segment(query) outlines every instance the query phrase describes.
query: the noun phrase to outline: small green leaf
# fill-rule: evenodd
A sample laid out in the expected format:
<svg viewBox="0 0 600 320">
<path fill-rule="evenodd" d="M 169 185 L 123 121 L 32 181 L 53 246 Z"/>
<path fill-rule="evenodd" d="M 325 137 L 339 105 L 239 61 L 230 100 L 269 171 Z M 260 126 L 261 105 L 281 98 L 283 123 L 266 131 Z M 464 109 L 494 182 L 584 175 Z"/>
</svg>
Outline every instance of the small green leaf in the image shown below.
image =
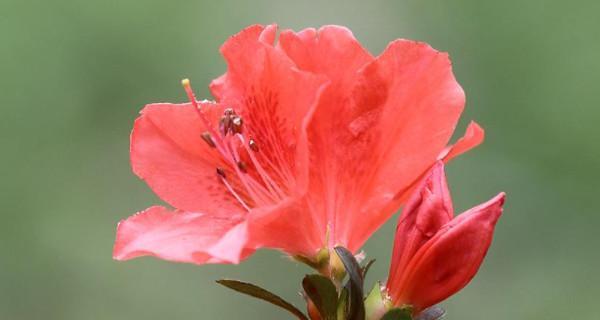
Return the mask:
<svg viewBox="0 0 600 320">
<path fill-rule="evenodd" d="M 299 319 L 304 320 L 308 320 L 308 318 L 299 310 L 294 306 L 280 297 L 264 289 L 253 284 L 234 280 L 222 279 L 215 281 L 224 286 L 241 293 L 263 300 L 280 307 L 288 311 L 293 314 Z"/>
<path fill-rule="evenodd" d="M 367 262 L 367 263 L 362 269 L 363 280 L 366 276 L 370 268 L 376 260 L 377 259 L 371 259 L 371 260 Z"/>
<path fill-rule="evenodd" d="M 368 319 L 380 319 L 382 315 L 386 312 L 388 308 L 385 301 L 384 296 L 381 291 L 381 284 L 377 281 L 374 286 L 370 292 L 367 296 L 364 301 L 366 317 Z"/>
<path fill-rule="evenodd" d="M 323 320 L 336 320 L 337 316 L 337 311 L 338 297 L 336 288 L 329 278 L 323 276 L 318 274 L 313 274 L 311 275 L 306 275 L 302 282 L 303 287 L 306 294 L 315 305 Z"/>
<path fill-rule="evenodd" d="M 421 312 L 415 319 L 416 320 L 437 320 L 442 319 L 445 315 L 446 313 L 444 309 L 438 306 L 433 306 Z"/>
<path fill-rule="evenodd" d="M 364 295 L 363 290 L 363 283 L 362 270 L 352 253 L 345 248 L 340 246 L 334 248 L 334 249 L 341 260 L 349 276 L 349 280 L 345 286 L 348 291 L 347 320 L 365 320 L 365 310 L 363 300 Z"/>
<path fill-rule="evenodd" d="M 408 309 L 396 308 L 390 310 L 386 313 L 384 315 L 380 320 L 412 320 L 412 318 L 411 311 Z"/>
</svg>

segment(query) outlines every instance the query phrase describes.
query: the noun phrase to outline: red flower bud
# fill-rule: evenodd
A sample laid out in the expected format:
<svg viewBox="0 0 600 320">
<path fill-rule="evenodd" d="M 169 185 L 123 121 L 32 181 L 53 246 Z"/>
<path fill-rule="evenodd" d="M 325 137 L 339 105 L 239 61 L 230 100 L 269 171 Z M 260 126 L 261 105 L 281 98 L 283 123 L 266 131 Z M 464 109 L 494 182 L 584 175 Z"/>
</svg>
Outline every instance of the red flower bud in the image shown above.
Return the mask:
<svg viewBox="0 0 600 320">
<path fill-rule="evenodd" d="M 416 313 L 444 300 L 466 286 L 476 273 L 480 266 L 491 243 L 495 225 L 502 212 L 505 195 L 501 193 L 487 202 L 475 207 L 452 219 L 453 211 L 451 201 L 444 174 L 443 165 L 440 161 L 419 189 L 414 193 L 398 223 L 389 279 L 387 285 L 393 303 L 398 306 L 406 304 L 412 305 Z"/>
</svg>

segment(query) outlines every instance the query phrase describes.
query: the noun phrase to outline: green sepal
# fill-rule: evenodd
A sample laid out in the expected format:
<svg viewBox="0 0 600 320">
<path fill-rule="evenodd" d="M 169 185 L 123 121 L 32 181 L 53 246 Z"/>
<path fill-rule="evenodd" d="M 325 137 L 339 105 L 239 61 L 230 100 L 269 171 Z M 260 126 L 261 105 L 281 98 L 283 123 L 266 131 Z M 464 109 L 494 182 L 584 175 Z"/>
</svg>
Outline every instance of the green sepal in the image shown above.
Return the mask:
<svg viewBox="0 0 600 320">
<path fill-rule="evenodd" d="M 348 291 L 347 319 L 348 320 L 365 320 L 365 310 L 363 298 L 364 299 L 362 270 L 359 264 L 356 260 L 353 254 L 344 247 L 339 246 L 334 248 L 335 251 L 342 262 L 349 277 L 348 281 L 345 286 Z"/>
<path fill-rule="evenodd" d="M 336 320 L 337 318 L 338 294 L 335 286 L 330 279 L 319 274 L 311 274 L 304 277 L 302 284 L 306 296 L 313 302 L 320 314 L 323 320 Z"/>
<path fill-rule="evenodd" d="M 348 290 L 344 287 L 341 292 L 338 300 L 337 313 L 337 319 L 340 320 L 345 320 L 347 319 L 348 299 Z"/>
<path fill-rule="evenodd" d="M 272 304 L 282 308 L 288 311 L 294 315 L 299 319 L 304 320 L 308 320 L 308 318 L 298 309 L 290 303 L 286 301 L 280 297 L 264 289 L 253 284 L 235 280 L 222 279 L 215 281 L 219 284 L 236 291 L 245 294 L 268 302 Z"/>
<path fill-rule="evenodd" d="M 365 307 L 366 319 L 380 319 L 386 312 L 391 306 L 389 301 L 386 301 L 385 296 L 381 289 L 381 285 L 380 282 L 376 282 L 372 289 L 365 299 L 364 302 Z"/>
<path fill-rule="evenodd" d="M 298 255 L 291 256 L 291 258 L 299 262 L 303 263 L 316 270 L 322 272 L 326 269 L 329 263 L 329 249 L 321 249 L 313 258 L 309 258 L 304 256 Z"/>
</svg>

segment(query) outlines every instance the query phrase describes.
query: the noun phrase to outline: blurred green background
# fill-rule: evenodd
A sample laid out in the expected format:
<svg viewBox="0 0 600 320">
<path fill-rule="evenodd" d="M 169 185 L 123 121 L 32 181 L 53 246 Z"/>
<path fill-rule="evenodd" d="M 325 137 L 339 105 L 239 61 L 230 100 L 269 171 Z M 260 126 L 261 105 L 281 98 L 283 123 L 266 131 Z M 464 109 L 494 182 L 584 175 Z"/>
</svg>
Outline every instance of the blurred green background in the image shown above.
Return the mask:
<svg viewBox="0 0 600 320">
<path fill-rule="evenodd" d="M 0 225 L 0 319 L 288 319 L 288 314 L 217 286 L 212 280 L 229 276 L 261 284 L 301 305 L 298 288 L 300 278 L 309 269 L 289 262 L 279 252 L 261 251 L 240 266 L 197 266 L 168 263 L 148 258 L 118 264 L 110 258 L 117 221 L 160 201 L 130 171 L 128 159 L 129 133 L 136 115 L 145 103 L 162 101 L 185 102 L 179 79 L 190 76 L 200 97 L 208 97 L 207 83 L 226 70 L 217 48 L 229 36 L 250 24 L 278 22 L 281 27 L 295 29 L 332 23 L 348 26 L 373 53 L 379 53 L 389 41 L 399 37 L 421 40 L 451 54 L 457 77 L 467 93 L 468 103 L 459 131 L 473 118 L 488 130 L 485 145 L 448 166 L 457 211 L 466 209 L 502 191 L 508 192 L 508 202 L 490 253 L 479 274 L 468 287 L 445 303 L 449 320 L 490 319 L 596 319 L 600 291 L 599 216 L 600 140 L 600 18 L 600 1 L 482 1 L 415 0 L 411 1 L 192 1 L 69 1 L 1 0 L 0 9 L 0 139 L 2 148 L 0 195 L 2 218 Z M 367 282 L 386 277 L 394 222 L 390 222 L 366 246 L 367 255 L 378 259 Z"/>
</svg>

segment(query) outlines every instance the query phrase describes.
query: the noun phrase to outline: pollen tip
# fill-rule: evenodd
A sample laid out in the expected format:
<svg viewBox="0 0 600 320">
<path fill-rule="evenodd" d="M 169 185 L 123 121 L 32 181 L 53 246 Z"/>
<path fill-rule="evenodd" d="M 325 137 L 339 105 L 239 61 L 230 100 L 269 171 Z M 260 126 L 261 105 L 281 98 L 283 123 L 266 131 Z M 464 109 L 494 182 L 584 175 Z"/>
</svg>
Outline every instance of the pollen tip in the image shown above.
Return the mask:
<svg viewBox="0 0 600 320">
<path fill-rule="evenodd" d="M 216 145 L 213 140 L 209 132 L 208 131 L 201 133 L 201 138 L 211 147 L 213 148 L 217 146 Z"/>
<path fill-rule="evenodd" d="M 181 83 L 184 88 L 186 88 L 190 87 L 190 80 L 187 78 L 183 79 L 182 78 Z"/>
<path fill-rule="evenodd" d="M 249 144 L 250 149 L 255 152 L 258 152 L 259 150 L 259 148 L 257 144 L 254 139 L 250 139 L 248 144 Z"/>
<path fill-rule="evenodd" d="M 217 175 L 224 179 L 226 178 L 226 175 L 224 169 L 220 167 L 217 167 L 216 170 Z"/>
<path fill-rule="evenodd" d="M 237 163 L 238 167 L 242 172 L 247 173 L 247 165 L 246 163 L 242 161 L 238 161 Z"/>
</svg>

